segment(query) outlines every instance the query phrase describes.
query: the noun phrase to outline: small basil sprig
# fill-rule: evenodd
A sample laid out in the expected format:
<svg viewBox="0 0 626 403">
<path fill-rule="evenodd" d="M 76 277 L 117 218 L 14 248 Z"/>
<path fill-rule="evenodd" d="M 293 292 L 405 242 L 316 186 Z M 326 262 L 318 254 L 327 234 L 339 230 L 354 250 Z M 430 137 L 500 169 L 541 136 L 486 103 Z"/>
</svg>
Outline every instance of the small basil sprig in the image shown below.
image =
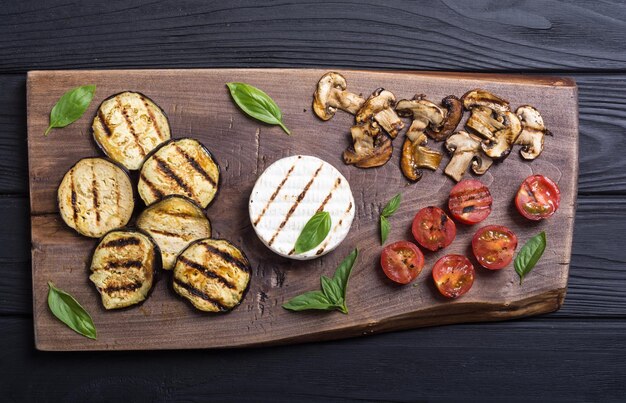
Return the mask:
<svg viewBox="0 0 626 403">
<path fill-rule="evenodd" d="M 251 117 L 268 124 L 273 125 L 279 125 L 287 134 L 291 134 L 282 121 L 282 113 L 277 105 L 270 96 L 261 90 L 255 87 L 245 83 L 235 82 L 231 82 L 226 84 L 234 101 L 238 105 L 241 110 Z"/>
<path fill-rule="evenodd" d="M 348 313 L 346 302 L 346 295 L 347 285 L 350 274 L 358 255 L 358 250 L 354 249 L 341 263 L 336 270 L 332 279 L 325 276 L 321 276 L 321 290 L 311 291 L 304 293 L 293 298 L 281 306 L 286 309 L 294 311 L 313 310 L 324 310 L 326 311 L 337 310 L 345 314 Z"/>
<path fill-rule="evenodd" d="M 48 300 L 48 305 L 53 315 L 79 334 L 92 339 L 96 339 L 96 331 L 95 326 L 91 317 L 79 303 L 69 294 L 55 287 L 52 282 L 48 282 L 49 287 Z"/>
<path fill-rule="evenodd" d="M 391 215 L 395 213 L 399 206 L 401 201 L 401 195 L 402 194 L 398 193 L 387 203 L 380 215 L 381 244 L 384 244 L 388 236 L 390 229 L 390 225 L 388 219 Z"/>
<path fill-rule="evenodd" d="M 295 243 L 294 251 L 298 254 L 306 252 L 318 246 L 326 237 L 330 231 L 332 223 L 330 213 L 322 211 L 313 215 L 305 225 Z"/>
<path fill-rule="evenodd" d="M 51 110 L 49 121 L 49 125 L 44 134 L 45 136 L 54 128 L 63 128 L 79 119 L 89 107 L 94 95 L 96 87 L 95 85 L 87 85 L 74 88 L 66 92 L 57 102 Z"/>
<path fill-rule="evenodd" d="M 520 286 L 524 278 L 534 267 L 543 254 L 547 244 L 546 236 L 545 232 L 542 232 L 533 237 L 521 248 L 516 257 L 514 263 L 515 270 L 520 277 Z"/>
</svg>

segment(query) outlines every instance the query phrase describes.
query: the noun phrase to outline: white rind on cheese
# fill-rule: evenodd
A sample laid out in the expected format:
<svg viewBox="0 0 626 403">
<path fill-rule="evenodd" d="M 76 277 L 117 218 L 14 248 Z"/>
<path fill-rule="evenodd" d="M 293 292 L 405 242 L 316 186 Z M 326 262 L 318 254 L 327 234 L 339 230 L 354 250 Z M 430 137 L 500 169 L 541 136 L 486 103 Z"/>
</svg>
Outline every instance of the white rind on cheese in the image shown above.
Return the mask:
<svg viewBox="0 0 626 403">
<path fill-rule="evenodd" d="M 331 251 L 339 245 L 348 234 L 355 212 L 354 199 L 348 181 L 336 168 L 321 159 L 310 156 L 296 155 L 279 160 L 268 167 L 258 179 L 252 191 L 249 201 L 249 212 L 252 225 L 261 241 L 273 251 L 281 256 L 301 260 L 313 259 Z M 294 253 L 294 245 L 304 226 L 317 211 L 325 211 L 330 214 L 332 223 L 330 233 L 320 245 L 307 252 L 300 254 Z"/>
</svg>

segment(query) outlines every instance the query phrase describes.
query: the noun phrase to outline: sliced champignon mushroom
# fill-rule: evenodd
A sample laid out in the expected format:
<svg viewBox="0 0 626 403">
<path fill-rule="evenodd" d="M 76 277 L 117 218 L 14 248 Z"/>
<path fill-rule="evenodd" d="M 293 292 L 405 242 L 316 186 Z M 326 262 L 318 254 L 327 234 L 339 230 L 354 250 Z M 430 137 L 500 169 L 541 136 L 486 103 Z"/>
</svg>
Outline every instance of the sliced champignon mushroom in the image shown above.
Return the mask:
<svg viewBox="0 0 626 403">
<path fill-rule="evenodd" d="M 361 96 L 350 92 L 346 91 L 347 85 L 346 79 L 340 74 L 335 72 L 328 72 L 319 81 L 314 95 L 313 108 L 316 115 L 321 119 L 326 121 L 333 117 L 337 109 L 345 111 L 354 115 L 360 110 L 365 101 Z"/>
<path fill-rule="evenodd" d="M 456 97 L 452 95 L 446 97 L 442 100 L 442 104 L 447 110 L 444 120 L 438 130 L 435 130 L 429 126 L 425 131 L 428 136 L 436 141 L 442 141 L 448 138 L 455 130 L 462 118 L 463 114 L 463 103 Z"/>
<path fill-rule="evenodd" d="M 408 136 L 405 139 L 403 146 L 401 160 L 401 169 L 406 178 L 412 181 L 419 181 L 422 176 L 422 172 L 420 168 L 427 168 L 432 170 L 436 170 L 440 164 L 442 158 L 442 154 L 435 150 L 426 147 L 427 141 L 427 136 L 421 132 L 415 140 L 411 140 Z"/>
<path fill-rule="evenodd" d="M 483 142 L 481 146 L 486 155 L 495 160 L 502 160 L 508 156 L 513 145 L 522 131 L 522 128 L 520 120 L 517 115 L 511 112 L 505 112 L 499 116 L 502 118 L 503 128 L 493 133 L 494 140 L 487 142 Z"/>
<path fill-rule="evenodd" d="M 423 95 L 417 95 L 411 100 L 399 100 L 396 105 L 396 110 L 400 116 L 413 118 L 412 123 L 406 134 L 409 139 L 415 142 L 420 135 L 428 128 L 434 130 L 438 130 L 443 124 L 445 117 L 445 112 L 437 105 L 425 99 Z"/>
<path fill-rule="evenodd" d="M 367 99 L 356 115 L 356 121 L 357 125 L 372 122 L 372 129 L 376 129 L 378 125 L 393 138 L 404 128 L 404 124 L 394 110 L 395 103 L 395 96 L 389 91 L 379 88 Z"/>
<path fill-rule="evenodd" d="M 465 93 L 461 98 L 464 108 L 471 111 L 474 107 L 481 106 L 486 107 L 499 112 L 503 112 L 510 111 L 510 107 L 509 102 L 487 91 L 480 89 L 475 89 Z"/>
<path fill-rule="evenodd" d="M 447 139 L 445 144 L 446 148 L 452 155 L 451 159 L 446 167 L 444 172 L 449 176 L 458 182 L 461 179 L 471 163 L 473 172 L 479 175 L 484 174 L 493 162 L 489 157 L 484 154 L 481 145 L 482 143 L 480 138 L 464 131 L 460 131 L 455 133 Z"/>
<path fill-rule="evenodd" d="M 544 137 L 546 135 L 551 135 L 550 131 L 546 129 L 541 115 L 537 109 L 529 105 L 525 105 L 520 107 L 516 110 L 516 114 L 519 118 L 522 126 L 522 130 L 515 142 L 516 145 L 521 145 L 522 147 L 520 153 L 523 158 L 528 160 L 532 160 L 538 157 L 541 153 L 543 149 Z"/>
<path fill-rule="evenodd" d="M 371 125 L 367 124 L 356 125 L 351 128 L 351 132 L 353 145 L 343 152 L 344 163 L 361 168 L 370 168 L 384 165 L 391 157 L 392 153 L 391 140 L 376 128 L 372 128 Z"/>
</svg>

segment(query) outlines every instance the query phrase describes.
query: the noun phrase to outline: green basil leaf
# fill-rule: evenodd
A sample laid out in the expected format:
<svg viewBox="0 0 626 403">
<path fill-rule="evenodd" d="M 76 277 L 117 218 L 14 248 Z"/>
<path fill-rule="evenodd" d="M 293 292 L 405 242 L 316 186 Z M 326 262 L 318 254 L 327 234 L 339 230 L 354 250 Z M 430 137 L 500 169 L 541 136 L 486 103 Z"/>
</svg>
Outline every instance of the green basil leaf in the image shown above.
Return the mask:
<svg viewBox="0 0 626 403">
<path fill-rule="evenodd" d="M 534 267 L 544 253 L 547 243 L 545 232 L 541 232 L 529 240 L 520 250 L 515 259 L 514 264 L 515 270 L 520 277 L 520 286 L 522 283 L 523 279 Z"/>
<path fill-rule="evenodd" d="M 388 219 L 384 215 L 380 215 L 380 221 L 381 241 L 381 246 L 385 243 L 387 238 L 390 231 L 390 225 Z"/>
<path fill-rule="evenodd" d="M 331 303 L 340 305 L 344 303 L 343 302 L 342 291 L 339 284 L 330 278 L 325 276 L 321 276 L 321 287 L 323 292 Z"/>
<path fill-rule="evenodd" d="M 244 113 L 262 122 L 273 125 L 279 125 L 288 135 L 290 132 L 282 122 L 282 114 L 278 106 L 269 95 L 257 88 L 248 84 L 236 82 L 231 82 L 226 84 L 234 101 Z"/>
<path fill-rule="evenodd" d="M 49 287 L 48 300 L 48 305 L 53 315 L 79 334 L 92 339 L 96 339 L 96 331 L 95 326 L 91 317 L 79 303 L 69 294 L 55 287 L 53 283 L 48 282 Z"/>
<path fill-rule="evenodd" d="M 355 248 L 340 264 L 336 270 L 333 279 L 333 281 L 337 282 L 341 289 L 342 294 L 341 295 L 344 302 L 346 299 L 347 284 L 349 279 L 350 274 L 358 255 L 358 249 Z"/>
<path fill-rule="evenodd" d="M 57 102 L 51 111 L 49 125 L 44 135 L 46 135 L 54 128 L 60 128 L 65 127 L 79 119 L 89 107 L 94 95 L 96 87 L 95 85 L 87 85 L 78 87 L 66 92 Z"/>
<path fill-rule="evenodd" d="M 399 193 L 393 197 L 385 206 L 382 211 L 381 215 L 385 217 L 389 217 L 396 212 L 400 204 L 401 200 L 401 194 Z"/>
<path fill-rule="evenodd" d="M 281 306 L 286 309 L 294 311 L 311 310 L 334 310 L 336 307 L 322 291 L 310 291 L 293 298 Z"/>
<path fill-rule="evenodd" d="M 332 224 L 330 214 L 325 211 L 321 211 L 312 216 L 305 225 L 296 241 L 294 248 L 296 254 L 298 254 L 306 252 L 318 246 L 327 236 L 330 231 Z"/>
</svg>

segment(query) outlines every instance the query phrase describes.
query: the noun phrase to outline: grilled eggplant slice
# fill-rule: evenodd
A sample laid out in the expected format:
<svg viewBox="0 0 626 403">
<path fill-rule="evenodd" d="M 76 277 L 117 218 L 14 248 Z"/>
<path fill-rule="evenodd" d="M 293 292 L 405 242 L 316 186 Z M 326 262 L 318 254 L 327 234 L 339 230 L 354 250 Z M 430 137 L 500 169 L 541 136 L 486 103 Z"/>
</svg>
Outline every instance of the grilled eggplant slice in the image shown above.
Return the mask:
<svg viewBox="0 0 626 403">
<path fill-rule="evenodd" d="M 142 167 L 138 187 L 139 194 L 147 205 L 168 195 L 176 194 L 186 196 L 198 203 L 201 207 L 206 208 L 215 196 L 218 189 L 220 173 L 219 168 L 208 149 L 195 139 L 185 138 L 170 141 L 163 145 L 147 158 Z"/>
<path fill-rule="evenodd" d="M 138 216 L 137 226 L 149 234 L 155 240 L 161 251 L 164 270 L 170 270 L 174 267 L 177 255 L 194 240 L 211 237 L 211 225 L 201 208 L 188 198 L 177 195 L 173 195 L 151 205 Z"/>
<path fill-rule="evenodd" d="M 134 197 L 133 188 L 127 172 L 122 168 L 110 161 L 102 158 L 85 158 L 76 163 L 65 175 L 58 189 L 58 205 L 60 214 L 67 225 L 83 235 L 90 237 L 98 238 L 113 229 L 125 226 L 130 219 L 134 208 Z"/>
<path fill-rule="evenodd" d="M 177 258 L 173 276 L 173 287 L 176 293 L 190 301 L 199 310 L 209 312 L 222 312 L 231 310 L 241 302 L 249 283 L 250 277 L 250 263 L 243 252 L 226 240 L 201 239 L 188 246 Z"/>
<path fill-rule="evenodd" d="M 100 105 L 92 123 L 92 130 L 95 141 L 105 154 L 130 170 L 138 170 L 147 154 L 164 142 L 170 139 L 170 127 L 166 116 L 162 109 L 146 96 L 135 92 L 122 92 L 107 99 Z"/>
<path fill-rule="evenodd" d="M 136 230 L 123 229 L 109 232 L 102 237 L 93 254 L 90 270 L 91 274 L 89 278 L 95 285 L 102 298 L 105 309 L 114 309 L 127 307 L 144 301 L 148 296 L 154 284 L 161 260 L 159 248 L 148 235 Z"/>
</svg>

